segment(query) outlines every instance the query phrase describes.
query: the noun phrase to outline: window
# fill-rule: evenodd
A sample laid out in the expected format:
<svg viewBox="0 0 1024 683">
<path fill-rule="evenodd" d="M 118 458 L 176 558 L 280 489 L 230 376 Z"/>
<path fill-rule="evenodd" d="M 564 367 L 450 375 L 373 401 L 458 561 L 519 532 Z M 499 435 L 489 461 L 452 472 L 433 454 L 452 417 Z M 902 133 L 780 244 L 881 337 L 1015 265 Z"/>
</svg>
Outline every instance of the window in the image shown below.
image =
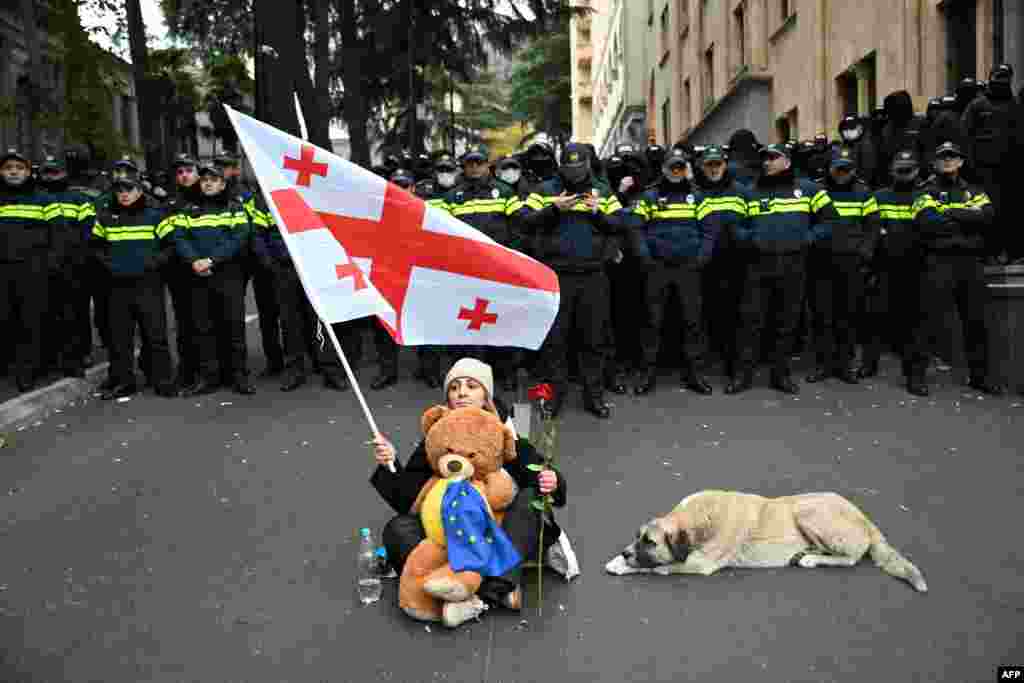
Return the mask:
<svg viewBox="0 0 1024 683">
<path fill-rule="evenodd" d="M 670 98 L 666 98 L 661 109 L 661 113 L 664 130 L 664 146 L 669 147 L 672 143 L 671 118 L 671 109 Z"/>
<path fill-rule="evenodd" d="M 691 81 L 689 77 L 684 79 L 683 92 L 683 121 L 684 129 L 689 129 L 692 125 L 692 94 Z"/>
<path fill-rule="evenodd" d="M 670 39 L 669 22 L 669 9 L 667 4 L 663 9 L 660 20 L 661 54 L 662 52 L 661 62 L 663 63 L 669 52 L 671 43 Z"/>
<path fill-rule="evenodd" d="M 733 60 L 734 73 L 738 74 L 749 61 L 747 56 L 746 41 L 745 6 L 741 3 L 735 10 L 733 14 L 733 47 L 734 55 Z"/>
<path fill-rule="evenodd" d="M 787 117 L 783 116 L 776 120 L 776 128 L 777 142 L 785 142 L 793 138 L 790 127 L 789 121 Z"/>
<path fill-rule="evenodd" d="M 712 44 L 706 51 L 704 55 L 704 102 L 703 106 L 706 111 L 713 104 L 715 95 L 714 70 L 714 45 Z"/>
</svg>

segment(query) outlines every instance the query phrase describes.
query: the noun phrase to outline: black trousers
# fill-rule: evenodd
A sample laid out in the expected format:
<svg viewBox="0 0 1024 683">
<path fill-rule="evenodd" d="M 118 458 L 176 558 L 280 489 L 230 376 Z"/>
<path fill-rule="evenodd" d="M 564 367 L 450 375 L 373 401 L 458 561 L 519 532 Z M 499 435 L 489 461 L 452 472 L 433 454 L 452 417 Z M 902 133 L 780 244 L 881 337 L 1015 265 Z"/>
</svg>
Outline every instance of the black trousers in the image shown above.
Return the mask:
<svg viewBox="0 0 1024 683">
<path fill-rule="evenodd" d="M 866 288 L 860 323 L 860 338 L 864 346 L 864 363 L 877 363 L 886 348 L 891 348 L 903 359 L 905 367 L 909 360 L 912 337 L 920 309 L 919 284 L 921 265 L 921 258 L 907 257 L 882 257 L 876 263 L 874 276 Z"/>
<path fill-rule="evenodd" d="M 584 273 L 558 272 L 560 287 L 560 306 L 553 324 L 538 352 L 537 371 L 541 379 L 552 382 L 564 393 L 568 385 L 569 341 L 572 334 L 577 332 L 579 365 L 585 393 L 596 396 L 603 394 L 603 378 L 604 350 L 610 313 L 608 278 L 602 270 Z"/>
<path fill-rule="evenodd" d="M 281 368 L 284 364 L 282 341 L 281 311 L 276 284 L 277 278 L 272 268 L 256 264 L 249 267 L 248 275 L 252 283 L 260 330 L 262 348 L 268 368 Z"/>
<path fill-rule="evenodd" d="M 192 276 L 191 288 L 191 309 L 199 374 L 209 382 L 216 384 L 226 381 L 236 382 L 248 378 L 245 326 L 244 275 L 240 265 L 228 263 L 214 266 L 212 275 L 208 277 Z"/>
<path fill-rule="evenodd" d="M 374 319 L 372 323 L 374 345 L 377 354 L 378 370 L 381 375 L 398 375 L 399 347 L 390 334 L 378 320 Z M 443 356 L 459 347 L 444 347 L 428 345 L 415 347 L 419 365 L 418 374 L 425 376 L 432 375 L 443 379 L 441 365 Z"/>
<path fill-rule="evenodd" d="M 178 369 L 179 382 L 183 387 L 192 384 L 199 378 L 199 347 L 197 342 L 192 300 L 193 296 L 192 287 L 193 280 L 198 279 L 188 266 L 176 263 L 167 269 L 165 279 L 170 293 L 175 322 L 175 343 L 178 356 L 179 370 Z"/>
<path fill-rule="evenodd" d="M 686 265 L 673 266 L 659 264 L 647 274 L 645 300 L 648 313 L 643 328 L 643 348 L 645 364 L 650 368 L 655 367 L 659 356 L 663 325 L 668 314 L 669 302 L 677 301 L 680 308 L 676 313 L 682 324 L 682 345 L 681 351 L 682 368 L 693 371 L 702 360 L 706 349 L 706 342 L 703 331 L 702 304 L 702 270 L 694 266 Z M 678 297 L 672 296 L 674 290 Z"/>
<path fill-rule="evenodd" d="M 85 345 L 82 336 L 88 324 L 87 292 L 86 283 L 80 279 L 80 270 L 67 263 L 61 270 L 50 274 L 50 284 L 47 328 L 48 346 L 46 350 L 47 362 L 59 365 L 64 370 L 81 368 L 84 355 L 83 349 Z M 84 326 L 81 316 L 83 298 L 86 303 L 86 314 Z"/>
<path fill-rule="evenodd" d="M 647 274 L 634 259 L 625 258 L 618 263 L 607 262 L 605 268 L 609 284 L 610 321 L 614 339 L 612 361 L 615 371 L 626 372 L 631 367 L 636 368 L 644 364 L 643 344 L 642 337 L 637 331 L 643 329 L 647 323 L 645 309 L 637 304 L 647 296 Z"/>
<path fill-rule="evenodd" d="M 727 249 L 716 255 L 703 272 L 703 300 L 704 318 L 708 327 L 710 346 L 721 358 L 725 375 L 732 376 L 737 362 L 736 332 L 740 324 L 739 315 L 740 303 L 743 295 L 746 272 L 745 264 L 735 249 Z"/>
<path fill-rule="evenodd" d="M 818 366 L 828 369 L 848 368 L 853 362 L 856 354 L 856 321 L 864 291 L 865 278 L 861 271 L 862 259 L 858 254 L 834 253 L 824 250 L 811 250 L 807 265 L 807 286 L 809 290 L 816 362 Z"/>
<path fill-rule="evenodd" d="M 790 360 L 803 305 L 806 256 L 802 251 L 783 254 L 758 253 L 751 256 L 747 264 L 744 289 L 740 306 L 740 325 L 737 336 L 738 369 L 751 370 L 755 367 L 761 348 L 763 334 L 772 347 L 768 360 L 773 364 L 775 372 L 785 374 L 790 372 Z"/>
<path fill-rule="evenodd" d="M 169 349 L 166 304 L 162 279 L 155 273 L 138 278 L 112 278 L 108 286 L 109 336 L 112 343 L 110 351 L 110 376 L 115 384 L 135 385 L 135 332 L 138 325 L 143 341 L 143 353 L 150 355 L 145 364 L 151 382 L 157 386 L 172 381 L 172 362 Z"/>
<path fill-rule="evenodd" d="M 9 337 L 14 361 L 14 372 L 18 380 L 26 383 L 32 380 L 41 370 L 46 313 L 49 302 L 49 277 L 44 256 L 37 256 L 23 262 L 5 263 L 0 264 L 0 322 Z"/>
<path fill-rule="evenodd" d="M 306 377 L 311 371 L 307 358 L 312 360 L 312 366 L 329 376 L 344 377 L 344 369 L 325 330 L 323 340 L 317 339 L 318 318 L 306 295 L 294 266 L 290 261 L 276 263 L 272 273 L 272 285 L 280 314 L 280 327 L 283 340 L 282 353 L 283 368 Z M 362 362 L 362 333 L 366 321 L 358 320 L 333 325 L 333 329 L 353 369 Z"/>
<path fill-rule="evenodd" d="M 986 377 L 988 372 L 988 334 L 985 316 L 986 305 L 989 299 L 984 273 L 984 267 L 976 254 L 934 252 L 925 256 L 919 279 L 919 287 L 921 306 L 913 338 L 913 348 L 911 354 L 911 371 L 915 377 L 923 378 L 927 367 L 932 338 L 939 332 L 948 312 L 955 309 L 959 314 L 962 326 L 963 345 L 971 377 Z"/>
<path fill-rule="evenodd" d="M 530 506 L 531 492 L 521 491 L 514 499 L 506 511 L 502 526 L 525 561 L 532 561 L 546 556 L 547 549 L 557 542 L 560 529 L 550 521 L 545 524 L 543 554 L 538 553 L 540 542 L 540 512 Z M 389 564 L 401 575 L 406 560 L 413 550 L 426 535 L 419 517 L 411 514 L 402 514 L 391 519 L 385 526 L 382 533 L 382 540 L 387 552 Z M 485 577 L 477 595 L 491 606 L 500 606 L 505 595 L 515 589 L 520 583 L 523 571 L 520 565 L 499 577 Z"/>
</svg>

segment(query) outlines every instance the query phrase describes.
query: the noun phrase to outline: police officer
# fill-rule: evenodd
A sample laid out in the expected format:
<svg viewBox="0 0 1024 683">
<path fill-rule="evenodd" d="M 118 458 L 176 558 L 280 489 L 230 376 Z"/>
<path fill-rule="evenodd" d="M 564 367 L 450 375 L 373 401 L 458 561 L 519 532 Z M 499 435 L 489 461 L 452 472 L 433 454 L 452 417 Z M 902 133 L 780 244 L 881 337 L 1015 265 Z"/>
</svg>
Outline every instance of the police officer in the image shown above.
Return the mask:
<svg viewBox="0 0 1024 683">
<path fill-rule="evenodd" d="M 920 304 L 918 292 L 922 263 L 913 216 L 913 206 L 922 193 L 918 188 L 920 172 L 919 161 L 911 151 L 902 151 L 893 160 L 890 174 L 894 184 L 875 193 L 879 219 L 879 242 L 871 264 L 869 284 L 866 294 L 863 336 L 864 342 L 863 360 L 858 374 L 862 379 L 878 375 L 881 352 L 888 342 L 901 357 L 905 380 L 910 378 L 909 352 L 914 320 L 919 316 Z"/>
<path fill-rule="evenodd" d="M 92 198 L 70 188 L 65 162 L 49 155 L 41 166 L 39 184 L 52 198 L 60 213 L 54 228 L 54 247 L 52 252 L 50 290 L 51 337 L 58 348 L 47 350 L 55 352 L 58 364 L 65 376 L 84 378 L 84 361 L 91 348 L 91 327 L 89 319 L 89 261 L 87 244 L 95 210 Z"/>
<path fill-rule="evenodd" d="M 475 144 L 469 148 L 462 158 L 462 180 L 443 196 L 441 207 L 451 215 L 483 233 L 499 244 L 518 250 L 522 241 L 519 233 L 517 215 L 523 204 L 510 188 L 500 183 L 491 175 L 489 165 L 489 149 L 484 144 Z M 516 389 L 516 377 L 519 365 L 519 355 L 516 349 L 508 347 L 470 348 L 462 350 L 451 350 L 458 355 L 475 355 L 484 359 L 494 370 L 495 379 L 507 393 Z"/>
<path fill-rule="evenodd" d="M 945 143 L 935 151 L 936 176 L 921 188 L 923 192 L 913 208 L 924 253 L 924 261 L 920 283 L 921 316 L 915 329 L 908 392 L 923 397 L 929 393 L 926 377 L 930 333 L 937 329 L 946 312 L 955 306 L 961 319 L 965 350 L 969 367 L 969 386 L 984 393 L 995 395 L 1002 394 L 1002 388 L 988 377 L 988 337 L 985 319 L 987 293 L 982 259 L 986 234 L 991 228 L 994 212 L 990 199 L 982 189 L 967 184 L 959 175 L 965 155 L 955 144 Z"/>
<path fill-rule="evenodd" d="M 877 151 L 868 131 L 868 126 L 862 117 L 850 113 L 842 118 L 838 125 L 839 139 L 832 144 L 833 152 L 836 148 L 845 147 L 850 150 L 859 180 L 870 187 L 876 174 L 877 156 Z"/>
<path fill-rule="evenodd" d="M 747 207 L 748 218 L 737 236 L 738 245 L 748 253 L 747 274 L 741 306 L 741 323 L 737 339 L 739 355 L 738 376 L 726 387 L 726 393 L 735 394 L 752 388 L 754 371 L 765 315 L 773 322 L 768 332 L 771 337 L 773 353 L 772 387 L 789 394 L 799 393 L 799 387 L 791 378 L 790 360 L 803 301 L 807 248 L 816 236 L 827 234 L 827 228 L 838 216 L 828 195 L 820 185 L 794 177 L 792 161 L 784 144 L 772 144 L 762 150 L 763 172 L 750 191 Z"/>
<path fill-rule="evenodd" d="M 42 369 L 43 334 L 48 303 L 49 276 L 47 267 L 54 242 L 54 223 L 59 214 L 59 208 L 53 205 L 50 197 L 38 191 L 31 177 L 31 162 L 13 147 L 0 156 L 0 230 L 4 236 L 0 243 L 0 318 L 6 322 L 8 343 L 12 344 L 15 378 L 19 391 L 26 392 L 33 388 Z"/>
<path fill-rule="evenodd" d="M 722 146 L 710 145 L 703 150 L 697 161 L 700 171 L 693 174 L 704 197 L 700 209 L 701 225 L 707 235 L 716 236 L 711 261 L 704 269 L 704 295 L 706 316 L 713 341 L 721 355 L 726 377 L 734 377 L 737 366 L 736 331 L 739 324 L 739 304 L 742 296 L 745 273 L 744 252 L 737 248 L 737 235 L 747 217 L 747 188 L 732 177 L 733 163 Z"/>
<path fill-rule="evenodd" d="M 712 388 L 701 375 L 700 365 L 705 349 L 702 325 L 701 270 L 711 257 L 716 236 L 706 233 L 699 219 L 699 210 L 704 197 L 687 178 L 688 158 L 682 149 L 673 149 L 664 161 L 662 179 L 655 188 L 644 192 L 633 206 L 629 216 L 630 227 L 642 232 L 640 260 L 648 264 L 646 301 L 648 312 L 643 338 L 645 362 L 633 390 L 639 395 L 649 393 L 656 385 L 656 367 L 666 310 L 675 290 L 680 307 L 677 312 L 682 322 L 683 332 L 681 385 L 701 394 L 711 394 Z"/>
<path fill-rule="evenodd" d="M 529 193 L 523 178 L 523 167 L 521 162 L 516 155 L 502 157 L 496 164 L 496 174 L 498 182 L 504 184 L 512 192 L 521 199 L 525 200 Z"/>
<path fill-rule="evenodd" d="M 620 203 L 613 194 L 601 195 L 592 175 L 586 148 L 577 143 L 568 143 L 563 151 L 558 175 L 530 196 L 520 212 L 524 233 L 534 240 L 535 257 L 553 268 L 559 276 L 561 293 L 559 310 L 553 325 L 539 351 L 539 373 L 555 384 L 555 394 L 551 408 L 553 415 L 560 411 L 568 386 L 568 348 L 571 332 L 578 331 L 580 340 L 579 363 L 584 385 L 584 407 L 598 418 L 610 417 L 610 408 L 604 400 L 602 345 L 609 316 L 607 276 L 602 267 L 618 248 L 614 239 L 621 231 Z"/>
<path fill-rule="evenodd" d="M 191 286 L 194 276 L 190 264 L 182 262 L 176 253 L 166 266 L 164 278 L 170 293 L 175 327 L 175 341 L 179 364 L 176 385 L 182 388 L 194 386 L 198 381 L 199 361 L 197 355 L 198 346 L 195 342 L 195 329 L 191 303 Z M 187 154 L 178 155 L 171 164 L 174 175 L 174 186 L 165 203 L 165 212 L 170 216 L 185 210 L 199 202 L 201 197 L 197 162 Z"/>
<path fill-rule="evenodd" d="M 991 70 L 986 91 L 967 106 L 961 118 L 961 131 L 965 141 L 974 176 L 992 201 L 994 213 L 994 223 L 988 239 L 989 256 L 992 261 L 1006 262 L 1007 258 L 1014 260 L 1024 256 L 1024 241 L 1015 222 L 1011 222 L 1008 199 L 1012 180 L 1017 177 L 1022 134 L 1017 132 L 1021 117 L 1021 107 L 1012 94 L 1013 69 L 1009 64 L 999 64 Z"/>
<path fill-rule="evenodd" d="M 628 393 L 627 381 L 631 370 L 641 370 L 645 365 L 642 341 L 636 331 L 645 327 L 646 309 L 636 303 L 646 299 L 647 267 L 639 262 L 639 242 L 630 238 L 640 237 L 629 233 L 620 239 L 619 254 L 605 264 L 610 286 L 610 311 L 614 348 L 611 356 L 606 363 L 605 388 L 617 394 Z M 623 207 L 629 208 L 638 200 L 650 183 L 650 175 L 645 156 L 630 143 L 615 146 L 614 153 L 604 165 L 609 185 Z"/>
<path fill-rule="evenodd" d="M 139 179 L 124 176 L 113 183 L 113 199 L 99 208 L 92 220 L 90 247 L 105 276 L 106 284 L 109 337 L 111 341 L 109 375 L 101 395 L 103 401 L 134 395 L 138 390 L 135 371 L 135 329 L 140 327 L 143 340 L 143 353 L 150 355 L 145 363 L 147 372 L 159 395 L 169 397 L 178 395 L 173 382 L 172 362 L 169 350 L 166 308 L 161 270 L 173 256 L 174 244 L 169 238 L 172 226 L 163 220 L 163 211 L 148 204 Z"/>
<path fill-rule="evenodd" d="M 246 287 L 252 282 L 261 336 L 261 342 L 266 364 L 260 376 L 268 378 L 278 377 L 284 369 L 282 342 L 281 315 L 275 271 L 271 261 L 258 257 L 255 251 L 255 240 L 256 232 L 270 229 L 274 220 L 265 203 L 243 179 L 240 160 L 237 156 L 225 153 L 215 158 L 213 164 L 223 172 L 227 187 L 226 192 L 235 200 L 242 204 L 249 216 L 254 233 L 247 238 L 244 247 L 243 262 Z"/>
<path fill-rule="evenodd" d="M 199 169 L 201 197 L 198 202 L 168 218 L 178 258 L 189 267 L 191 274 L 190 291 L 199 377 L 194 384 L 184 389 L 183 395 L 192 396 L 213 393 L 223 383 L 231 383 L 236 393 L 247 395 L 255 393 L 247 367 L 247 349 L 245 331 L 244 246 L 252 231 L 249 215 L 241 204 L 227 193 L 227 186 L 221 170 L 209 164 Z"/>
<path fill-rule="evenodd" d="M 556 161 L 554 149 L 548 141 L 538 140 L 530 144 L 524 154 L 524 175 L 527 194 L 532 194 L 540 190 L 543 185 L 554 180 L 558 174 L 558 165 Z"/>
<path fill-rule="evenodd" d="M 439 201 L 458 183 L 458 166 L 450 154 L 441 154 L 434 164 L 432 176 L 416 183 L 414 187 L 414 193 L 432 205 L 439 205 Z"/>
<path fill-rule="evenodd" d="M 834 376 L 849 384 L 859 383 L 859 377 L 854 362 L 856 347 L 856 322 L 864 292 L 865 275 L 875 249 L 879 227 L 877 203 L 869 187 L 857 178 L 853 151 L 844 146 L 834 151 L 824 186 L 839 217 L 830 224 L 831 231 L 821 230 L 819 239 L 811 247 L 808 259 L 808 279 L 815 343 L 816 368 L 805 379 L 813 384 Z"/>
<path fill-rule="evenodd" d="M 927 148 L 925 136 L 927 125 L 923 118 L 915 115 L 912 98 L 906 90 L 899 90 L 887 95 L 883 102 L 885 124 L 878 139 L 879 143 L 878 169 L 880 177 L 875 180 L 874 187 L 887 186 L 891 181 L 888 174 L 892 161 L 898 152 L 910 151 L 924 163 L 928 162 L 933 150 Z"/>
</svg>

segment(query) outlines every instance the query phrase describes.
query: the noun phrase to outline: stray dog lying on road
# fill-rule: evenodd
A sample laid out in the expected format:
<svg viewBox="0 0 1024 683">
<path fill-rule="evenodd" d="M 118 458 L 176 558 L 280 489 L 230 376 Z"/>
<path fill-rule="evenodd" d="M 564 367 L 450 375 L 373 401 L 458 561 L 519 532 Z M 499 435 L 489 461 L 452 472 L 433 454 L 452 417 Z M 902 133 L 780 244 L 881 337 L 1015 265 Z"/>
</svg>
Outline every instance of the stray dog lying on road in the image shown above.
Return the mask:
<svg viewBox="0 0 1024 683">
<path fill-rule="evenodd" d="M 882 571 L 908 582 L 918 591 L 927 592 L 927 586 L 920 571 L 887 542 L 878 528 L 850 501 L 835 493 L 811 493 L 774 498 L 732 491 L 705 490 L 688 496 L 666 515 L 644 524 L 637 533 L 636 539 L 606 565 L 606 571 L 618 575 L 641 573 L 710 575 L 723 568 L 772 568 L 790 565 L 808 568 L 827 566 L 854 566 L 867 552 Z"/>
</svg>

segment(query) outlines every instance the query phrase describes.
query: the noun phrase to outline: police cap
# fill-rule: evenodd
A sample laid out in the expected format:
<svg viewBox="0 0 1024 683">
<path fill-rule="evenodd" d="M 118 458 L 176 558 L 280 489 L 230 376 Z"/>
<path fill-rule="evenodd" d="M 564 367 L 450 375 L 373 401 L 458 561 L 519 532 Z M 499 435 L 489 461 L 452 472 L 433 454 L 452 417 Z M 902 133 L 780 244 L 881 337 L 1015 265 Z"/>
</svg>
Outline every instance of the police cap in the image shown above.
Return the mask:
<svg viewBox="0 0 1024 683">
<path fill-rule="evenodd" d="M 954 157 L 964 158 L 964 154 L 958 145 L 950 141 L 947 141 L 938 146 L 935 151 L 936 158 L 956 156 Z"/>
<path fill-rule="evenodd" d="M 66 170 L 66 163 L 60 158 L 48 155 L 41 164 L 41 170 L 55 170 L 62 171 Z"/>
<path fill-rule="evenodd" d="M 791 158 L 791 150 L 787 144 L 777 143 L 765 146 L 760 153 L 761 157 L 778 156 L 787 157 L 787 159 Z"/>
<path fill-rule="evenodd" d="M 172 167 L 175 168 L 182 166 L 198 166 L 197 161 L 189 155 L 185 153 L 177 155 L 172 163 Z"/>
<path fill-rule="evenodd" d="M 213 162 L 213 164 L 222 168 L 231 167 L 240 167 L 240 161 L 238 157 L 230 154 L 223 154 L 216 157 Z"/>
<path fill-rule="evenodd" d="M 201 177 L 205 175 L 212 175 L 220 178 L 224 178 L 224 173 L 222 168 L 214 164 L 204 164 L 198 168 L 198 175 Z"/>
<path fill-rule="evenodd" d="M 666 156 L 662 167 L 667 170 L 677 166 L 685 166 L 689 160 L 685 150 L 676 148 L 670 151 Z"/>
<path fill-rule="evenodd" d="M 485 162 L 489 160 L 490 154 L 488 147 L 483 144 L 473 144 L 462 157 L 463 163 L 470 161 L 481 161 Z"/>
<path fill-rule="evenodd" d="M 112 169 L 124 168 L 136 173 L 139 173 L 139 168 L 129 155 L 121 156 L 123 157 L 112 164 Z"/>
<path fill-rule="evenodd" d="M 32 166 L 30 160 L 15 148 L 9 148 L 0 158 L 0 164 L 2 164 L 9 160 L 18 160 L 29 166 Z"/>
<path fill-rule="evenodd" d="M 893 158 L 891 165 L 892 169 L 909 168 L 917 168 L 919 165 L 919 161 L 915 154 L 909 150 L 904 150 L 897 153 Z"/>
<path fill-rule="evenodd" d="M 516 156 L 506 156 L 501 159 L 497 165 L 498 169 L 515 168 L 522 169 L 522 164 Z"/>
<path fill-rule="evenodd" d="M 724 149 L 718 145 L 708 145 L 700 155 L 702 162 L 713 161 L 727 161 L 728 157 Z"/>
<path fill-rule="evenodd" d="M 438 172 L 445 172 L 443 171 L 453 172 L 457 170 L 457 165 L 451 155 L 447 154 L 442 154 L 434 163 L 434 170 Z"/>
</svg>

